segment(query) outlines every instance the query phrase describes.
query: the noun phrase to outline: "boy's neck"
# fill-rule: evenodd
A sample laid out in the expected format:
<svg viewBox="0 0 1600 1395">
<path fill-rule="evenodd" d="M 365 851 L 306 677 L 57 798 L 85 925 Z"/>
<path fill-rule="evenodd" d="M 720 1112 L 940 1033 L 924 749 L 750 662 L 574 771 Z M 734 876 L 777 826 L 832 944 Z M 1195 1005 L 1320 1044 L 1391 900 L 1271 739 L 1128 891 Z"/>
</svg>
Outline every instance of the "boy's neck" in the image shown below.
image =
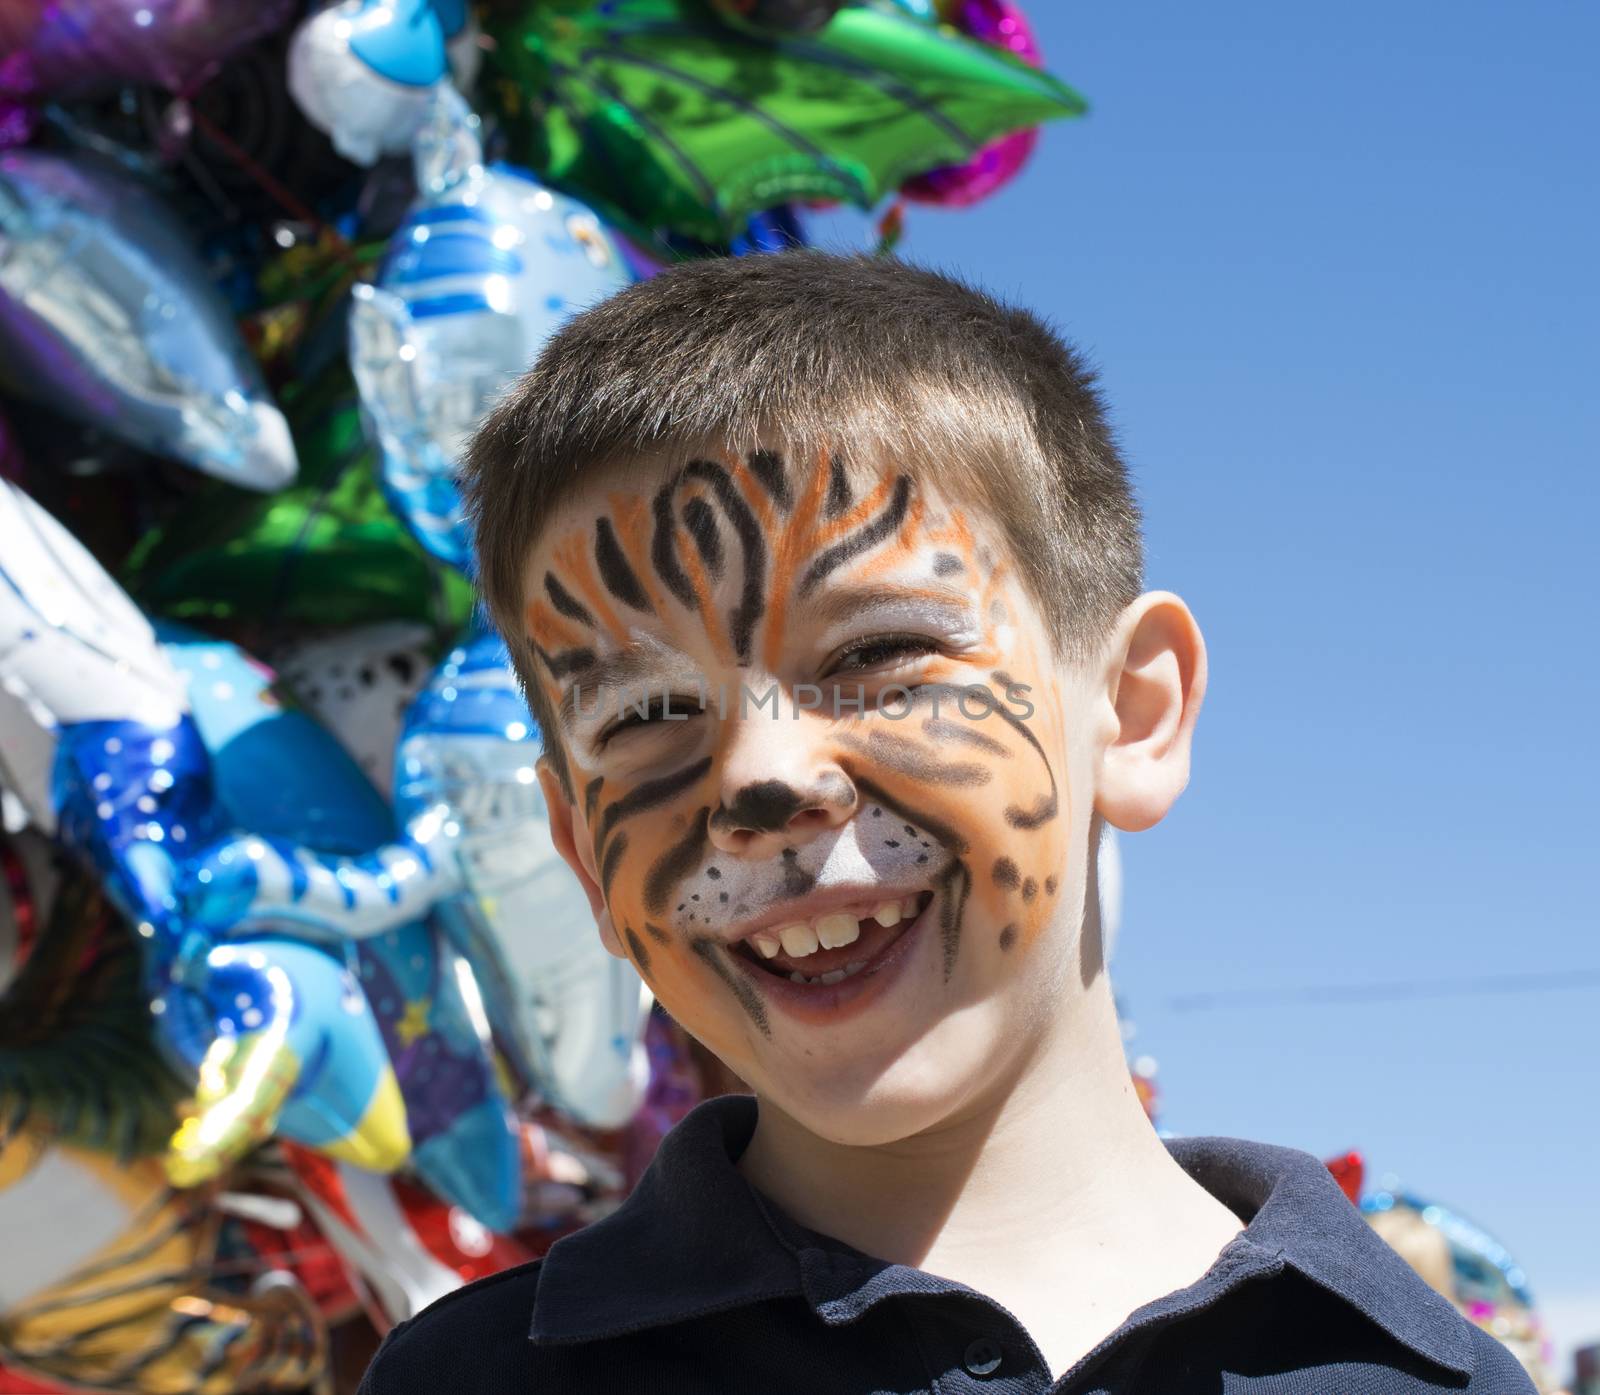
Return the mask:
<svg viewBox="0 0 1600 1395">
<path fill-rule="evenodd" d="M 926 1132 L 882 1146 L 856 1147 L 824 1140 L 763 1100 L 756 1130 L 738 1165 L 745 1177 L 801 1224 L 882 1260 L 914 1266 L 990 1294 L 1028 1324 L 1027 1308 L 1053 1312 L 1060 1302 L 1095 1310 L 1083 1332 L 1054 1343 L 1058 1352 L 1085 1349 L 1137 1307 L 1198 1279 L 1241 1223 L 1176 1165 L 1144 1115 L 1127 1069 L 1111 994 L 1102 974 L 1034 1039 L 1035 1047 L 994 1095 Z"/>
</svg>

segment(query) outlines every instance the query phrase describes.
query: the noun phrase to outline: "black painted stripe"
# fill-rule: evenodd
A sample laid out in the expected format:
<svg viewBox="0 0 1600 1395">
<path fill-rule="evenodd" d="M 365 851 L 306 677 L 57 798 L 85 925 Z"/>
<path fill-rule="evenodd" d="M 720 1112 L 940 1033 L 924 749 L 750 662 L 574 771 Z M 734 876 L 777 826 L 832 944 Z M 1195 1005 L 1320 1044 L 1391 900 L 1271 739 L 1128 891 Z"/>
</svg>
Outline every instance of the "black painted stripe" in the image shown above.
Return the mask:
<svg viewBox="0 0 1600 1395">
<path fill-rule="evenodd" d="M 721 579 L 724 561 L 722 543 L 713 512 L 703 499 L 693 498 L 685 504 L 683 512 L 685 524 L 709 575 L 714 579 Z"/>
<path fill-rule="evenodd" d="M 758 521 L 726 470 L 712 461 L 694 460 L 685 467 L 684 477 L 704 480 L 710 484 L 717 502 L 733 528 L 740 542 L 744 567 L 744 576 L 740 603 L 729 613 L 730 636 L 739 660 L 747 660 L 754 627 L 765 608 L 765 582 L 767 546 Z"/>
<path fill-rule="evenodd" d="M 965 863 L 957 859 L 938 883 L 941 894 L 940 922 L 943 956 L 944 977 L 947 982 L 951 976 L 959 949 L 962 934 L 965 904 L 971 887 L 971 875 Z"/>
<path fill-rule="evenodd" d="M 588 610 L 574 597 L 566 589 L 552 573 L 546 572 L 544 579 L 544 587 L 552 604 L 559 614 L 595 629 L 595 622 Z"/>
<path fill-rule="evenodd" d="M 771 1032 L 765 1005 L 755 988 L 744 975 L 725 963 L 724 955 L 731 952 L 721 947 L 713 939 L 701 937 L 691 941 L 691 947 L 726 984 L 763 1035 L 770 1038 Z"/>
<path fill-rule="evenodd" d="M 792 496 L 783 459 L 773 451 L 758 448 L 747 456 L 747 463 L 753 475 L 763 486 L 781 510 L 787 512 L 792 506 Z"/>
<path fill-rule="evenodd" d="M 585 818 L 592 822 L 594 815 L 599 795 L 604 783 L 604 777 L 597 777 L 586 786 L 584 793 Z"/>
<path fill-rule="evenodd" d="M 554 678 L 559 679 L 569 675 L 585 672 L 595 664 L 596 656 L 593 650 L 587 648 L 569 649 L 553 655 L 535 643 L 533 647 L 536 654 Z"/>
<path fill-rule="evenodd" d="M 654 924 L 647 921 L 644 926 L 646 932 L 653 939 L 661 943 L 665 944 L 670 942 L 670 938 L 666 931 Z"/>
<path fill-rule="evenodd" d="M 600 866 L 600 881 L 603 895 L 609 898 L 609 888 L 628 845 L 627 832 L 619 832 L 607 848 Z"/>
<path fill-rule="evenodd" d="M 909 477 L 902 475 L 897 481 L 890 502 L 875 519 L 859 528 L 825 551 L 807 571 L 799 587 L 799 594 L 804 596 L 841 565 L 873 548 L 891 536 L 903 522 L 910 501 L 911 483 Z"/>
<path fill-rule="evenodd" d="M 654 608 L 627 559 L 617 539 L 610 519 L 602 516 L 596 524 L 594 556 L 602 580 L 609 592 L 632 609 L 647 613 L 654 613 Z"/>
<path fill-rule="evenodd" d="M 1010 758 L 1011 752 L 1004 744 L 966 724 L 941 718 L 927 718 L 921 723 L 923 732 L 935 740 L 970 746 L 998 758 Z M 978 689 L 987 695 L 988 690 Z"/>
<path fill-rule="evenodd" d="M 640 813 L 657 807 L 671 800 L 702 778 L 711 767 L 712 758 L 708 756 L 669 774 L 639 785 L 607 808 L 602 817 L 598 837 L 603 845 L 619 824 Z"/>
<path fill-rule="evenodd" d="M 1054 819 L 1059 811 L 1058 787 L 1051 763 L 1040 742 L 1025 722 L 1014 713 L 996 696 L 992 710 L 1031 744 L 1045 766 L 1050 782 L 1049 796 L 1042 796 L 1031 812 L 1014 805 L 1007 808 L 1005 818 L 1009 825 L 1020 830 L 1032 830 Z M 991 676 L 1009 691 L 1014 685 L 1008 676 L 996 670 Z"/>
<path fill-rule="evenodd" d="M 646 979 L 650 979 L 649 955 L 647 950 L 631 927 L 624 927 L 624 936 L 633 955 L 636 965 L 641 973 Z"/>
<path fill-rule="evenodd" d="M 926 784 L 961 787 L 976 787 L 988 783 L 992 777 L 991 769 L 976 762 L 945 762 L 933 752 L 908 739 L 881 730 L 872 732 L 865 742 L 848 734 L 837 737 L 839 743 L 849 749 L 866 750 L 874 760 L 889 769 Z"/>
<path fill-rule="evenodd" d="M 654 525 L 652 541 L 652 563 L 658 575 L 674 596 L 685 606 L 694 609 L 697 603 L 694 591 L 678 560 L 675 540 L 676 526 L 673 514 L 672 499 L 680 477 L 676 477 L 662 486 L 653 499 L 652 508 Z"/>
<path fill-rule="evenodd" d="M 847 472 L 842 458 L 836 454 L 829 460 L 829 483 L 824 508 L 825 517 L 836 517 L 844 512 L 852 503 L 853 495 Z"/>
<path fill-rule="evenodd" d="M 893 797 L 883 788 L 867 778 L 856 776 L 855 783 L 857 788 L 867 799 L 885 807 L 905 821 L 915 824 L 933 836 L 946 850 L 955 855 L 965 854 L 968 850 L 967 841 L 951 827 L 914 810 Z"/>
<path fill-rule="evenodd" d="M 707 827 L 710 811 L 709 806 L 701 806 L 684 836 L 661 855 L 648 871 L 644 886 L 645 908 L 652 914 L 660 915 L 665 908 L 675 885 L 695 868 L 703 854 L 707 839 Z"/>
</svg>

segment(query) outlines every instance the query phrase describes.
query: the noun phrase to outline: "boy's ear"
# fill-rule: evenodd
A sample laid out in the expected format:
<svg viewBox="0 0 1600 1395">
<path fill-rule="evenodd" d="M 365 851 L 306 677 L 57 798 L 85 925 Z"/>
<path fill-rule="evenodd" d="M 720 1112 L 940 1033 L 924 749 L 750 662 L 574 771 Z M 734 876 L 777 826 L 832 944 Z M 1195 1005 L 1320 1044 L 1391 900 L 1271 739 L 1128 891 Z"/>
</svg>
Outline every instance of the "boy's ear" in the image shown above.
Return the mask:
<svg viewBox="0 0 1600 1395">
<path fill-rule="evenodd" d="M 1143 831 L 1163 818 L 1188 782 L 1193 730 L 1205 692 L 1207 671 L 1205 643 L 1195 619 L 1183 601 L 1168 591 L 1144 593 L 1124 611 L 1108 651 L 1106 691 L 1111 711 L 1111 738 L 1100 753 L 1095 808 L 1112 826 L 1127 831 Z"/>
<path fill-rule="evenodd" d="M 554 847 L 576 876 L 588 898 L 605 948 L 616 957 L 624 959 L 628 957 L 614 926 L 599 883 L 587 828 L 579 823 L 579 810 L 567 796 L 559 778 L 546 758 L 541 757 L 536 768 L 549 816 L 551 837 Z"/>
</svg>

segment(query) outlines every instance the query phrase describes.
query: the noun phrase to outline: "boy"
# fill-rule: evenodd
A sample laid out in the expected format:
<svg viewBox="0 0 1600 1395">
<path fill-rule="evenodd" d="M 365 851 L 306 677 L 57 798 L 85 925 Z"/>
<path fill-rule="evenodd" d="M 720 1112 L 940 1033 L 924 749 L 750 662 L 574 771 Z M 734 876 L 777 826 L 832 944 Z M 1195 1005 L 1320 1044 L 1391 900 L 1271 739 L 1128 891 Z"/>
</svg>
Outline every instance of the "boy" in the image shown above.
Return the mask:
<svg viewBox="0 0 1600 1395">
<path fill-rule="evenodd" d="M 939 276 L 890 261 L 796 254 L 684 264 L 574 318 L 479 432 L 468 459 L 483 590 L 547 740 L 539 772 L 557 846 L 587 891 L 606 948 L 633 961 L 669 1013 L 754 1090 L 704 1102 L 670 1134 L 641 1184 L 616 1214 L 558 1242 L 544 1260 L 462 1290 L 390 1334 L 363 1387 L 371 1395 L 429 1392 L 1075 1392 L 1524 1391 L 1531 1388 L 1506 1352 L 1463 1320 L 1372 1234 L 1315 1159 L 1267 1146 L 1199 1138 L 1163 1145 L 1135 1101 L 1102 960 L 1093 862 L 1103 820 L 1128 831 L 1157 823 L 1183 789 L 1207 665 L 1198 626 L 1176 595 L 1142 592 L 1138 514 L 1089 373 L 1037 320 Z"/>
</svg>

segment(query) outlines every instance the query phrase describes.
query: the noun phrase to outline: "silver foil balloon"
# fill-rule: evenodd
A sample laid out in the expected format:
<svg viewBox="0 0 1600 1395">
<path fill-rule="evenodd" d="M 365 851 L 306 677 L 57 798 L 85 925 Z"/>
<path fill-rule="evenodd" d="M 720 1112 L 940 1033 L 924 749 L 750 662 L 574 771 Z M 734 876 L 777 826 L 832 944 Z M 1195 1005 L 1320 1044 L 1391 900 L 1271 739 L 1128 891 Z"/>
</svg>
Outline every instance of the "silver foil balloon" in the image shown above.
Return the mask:
<svg viewBox="0 0 1600 1395">
<path fill-rule="evenodd" d="M 382 480 L 390 500 L 421 541 L 435 556 L 466 569 L 470 559 L 470 536 L 456 484 L 456 459 L 470 433 L 568 316 L 624 287 L 633 278 L 623 254 L 591 210 L 507 166 L 483 166 L 475 119 L 455 92 L 440 93 L 416 139 L 417 184 L 424 193 L 395 234 L 375 286 L 357 286 L 350 316 L 350 357 L 365 411 L 382 450 Z"/>
<path fill-rule="evenodd" d="M 288 87 L 307 119 L 328 135 L 338 152 L 355 163 L 371 166 L 382 156 L 406 153 L 436 93 L 452 84 L 465 90 L 474 82 L 480 61 L 479 30 L 464 0 L 339 0 L 304 19 L 292 37 L 288 57 Z"/>
<path fill-rule="evenodd" d="M 501 1036 L 510 1035 L 545 1100 L 580 1123 L 615 1128 L 633 1117 L 648 1085 L 649 1063 L 642 1040 L 653 997 L 629 962 L 609 955 L 601 944 L 587 897 L 550 842 L 548 812 L 533 768 L 543 746 L 499 638 L 480 634 L 448 655 L 411 709 L 396 757 L 395 807 L 415 839 L 425 821 L 452 832 L 436 841 L 433 857 L 456 857 L 467 891 L 450 918 L 458 943 L 486 990 L 486 1004 Z"/>
<path fill-rule="evenodd" d="M 181 461 L 230 483 L 261 490 L 276 490 L 293 481 L 298 466 L 287 422 L 272 400 L 229 312 L 175 216 L 146 185 L 94 157 L 19 151 L 0 153 L 0 380 L 24 398 L 40 402 L 145 450 Z"/>
</svg>

